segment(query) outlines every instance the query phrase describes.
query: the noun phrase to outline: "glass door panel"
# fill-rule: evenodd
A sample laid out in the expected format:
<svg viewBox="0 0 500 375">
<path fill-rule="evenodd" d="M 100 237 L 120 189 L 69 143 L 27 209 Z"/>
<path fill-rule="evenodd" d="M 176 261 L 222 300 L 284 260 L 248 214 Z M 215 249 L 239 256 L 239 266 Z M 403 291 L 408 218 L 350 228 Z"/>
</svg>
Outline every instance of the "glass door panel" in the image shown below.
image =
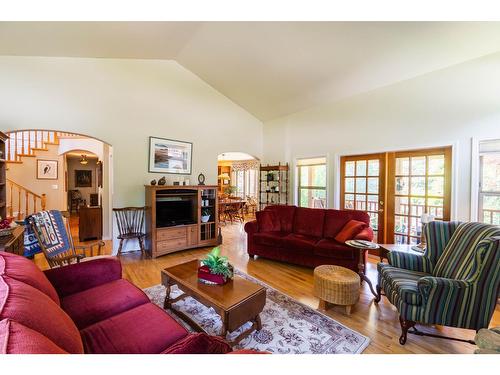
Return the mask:
<svg viewBox="0 0 500 375">
<path fill-rule="evenodd" d="M 371 226 L 374 231 L 374 239 L 376 242 L 383 243 L 385 238 L 384 227 L 384 214 L 383 216 L 385 197 L 385 154 L 370 154 L 372 155 L 346 156 L 341 158 L 341 209 L 354 209 L 367 212 L 370 217 Z"/>
<path fill-rule="evenodd" d="M 388 218 L 388 241 L 392 238 L 396 244 L 419 244 L 422 231 L 421 216 L 425 213 L 433 215 L 436 220 L 449 220 L 450 207 L 451 155 L 451 148 L 438 149 L 391 153 L 389 159 Z"/>
</svg>

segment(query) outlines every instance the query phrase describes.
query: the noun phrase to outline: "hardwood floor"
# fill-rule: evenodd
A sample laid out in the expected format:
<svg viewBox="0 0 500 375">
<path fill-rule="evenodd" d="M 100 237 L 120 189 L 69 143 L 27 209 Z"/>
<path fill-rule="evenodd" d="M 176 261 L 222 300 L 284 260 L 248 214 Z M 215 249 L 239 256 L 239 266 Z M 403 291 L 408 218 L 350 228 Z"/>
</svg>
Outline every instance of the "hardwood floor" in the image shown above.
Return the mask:
<svg viewBox="0 0 500 375">
<path fill-rule="evenodd" d="M 345 315 L 345 310 L 340 307 L 332 307 L 324 313 L 341 323 L 369 337 L 372 341 L 364 353 L 472 353 L 476 347 L 469 344 L 447 340 L 409 335 L 407 343 L 403 346 L 399 345 L 400 326 L 396 309 L 383 297 L 379 304 L 373 303 L 373 297 L 368 287 L 364 282 L 361 291 L 360 301 L 353 308 L 350 316 Z M 305 304 L 318 309 L 319 300 L 313 296 L 313 269 L 291 265 L 260 258 L 250 259 L 246 253 L 246 235 L 241 224 L 223 225 L 222 230 L 224 240 L 221 248 L 223 254 L 229 257 L 231 263 L 238 269 L 258 279 Z M 207 253 L 207 247 L 202 249 L 188 250 L 153 259 L 141 257 L 140 252 L 130 252 L 121 256 L 124 277 L 142 289 L 160 283 L 160 270 L 167 266 L 202 257 Z M 475 331 L 444 327 L 420 326 L 421 330 L 461 338 L 473 339 Z M 367 274 L 375 286 L 377 277 L 376 266 L 378 258 L 372 258 L 367 267 Z M 490 326 L 500 326 L 500 310 L 498 304 Z M 48 267 L 42 255 L 38 254 L 34 260 L 42 269 Z M 73 238 L 77 239 L 77 219 L 72 219 Z M 105 253 L 111 254 L 111 241 L 106 241 Z"/>
</svg>

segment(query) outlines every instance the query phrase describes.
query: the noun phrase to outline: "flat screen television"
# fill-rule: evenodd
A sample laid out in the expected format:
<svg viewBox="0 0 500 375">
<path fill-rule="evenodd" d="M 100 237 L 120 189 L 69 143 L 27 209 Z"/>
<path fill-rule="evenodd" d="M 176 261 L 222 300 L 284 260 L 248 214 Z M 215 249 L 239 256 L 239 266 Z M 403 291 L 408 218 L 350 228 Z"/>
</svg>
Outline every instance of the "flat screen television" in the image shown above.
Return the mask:
<svg viewBox="0 0 500 375">
<path fill-rule="evenodd" d="M 194 205 L 192 199 L 182 199 L 162 198 L 158 198 L 156 202 L 156 227 L 167 227 L 179 225 L 196 224 Z"/>
</svg>

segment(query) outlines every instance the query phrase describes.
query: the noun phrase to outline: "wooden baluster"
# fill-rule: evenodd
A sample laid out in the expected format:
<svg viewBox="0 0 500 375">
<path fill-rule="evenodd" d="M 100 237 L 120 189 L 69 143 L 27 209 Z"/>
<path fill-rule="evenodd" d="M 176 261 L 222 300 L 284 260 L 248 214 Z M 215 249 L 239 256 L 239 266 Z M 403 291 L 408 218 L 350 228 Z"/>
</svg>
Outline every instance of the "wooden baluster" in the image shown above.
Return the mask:
<svg viewBox="0 0 500 375">
<path fill-rule="evenodd" d="M 8 216 L 13 217 L 13 185 L 14 184 L 10 183 L 10 215 Z"/>
<path fill-rule="evenodd" d="M 36 213 L 37 211 L 37 198 L 34 194 L 33 196 L 33 213 Z"/>
<path fill-rule="evenodd" d="M 21 211 L 20 213 L 21 205 L 21 190 L 18 186 L 18 204 L 17 217 L 19 221 L 21 218 Z"/>
<path fill-rule="evenodd" d="M 15 143 L 14 141 L 14 160 L 17 161 L 17 133 L 14 133 L 15 138 L 14 139 Z"/>
<path fill-rule="evenodd" d="M 46 208 L 46 195 L 45 193 L 41 195 L 41 208 L 43 212 Z"/>
<path fill-rule="evenodd" d="M 25 218 L 29 213 L 29 194 L 27 190 L 25 193 Z"/>
</svg>

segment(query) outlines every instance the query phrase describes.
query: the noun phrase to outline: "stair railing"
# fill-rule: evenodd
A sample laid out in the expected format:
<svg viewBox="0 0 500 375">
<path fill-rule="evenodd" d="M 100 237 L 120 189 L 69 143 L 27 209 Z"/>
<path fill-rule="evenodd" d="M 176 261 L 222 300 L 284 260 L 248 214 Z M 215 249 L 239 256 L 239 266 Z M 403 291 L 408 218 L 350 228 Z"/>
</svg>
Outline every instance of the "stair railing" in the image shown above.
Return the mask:
<svg viewBox="0 0 500 375">
<path fill-rule="evenodd" d="M 19 162 L 22 156 L 32 156 L 36 150 L 45 149 L 47 144 L 59 144 L 59 139 L 62 137 L 68 137 L 77 136 L 76 134 L 63 132 L 40 130 L 26 130 L 22 131 L 14 131 L 5 133 L 10 137 L 6 142 L 5 148 L 5 160 L 12 162 Z"/>
<path fill-rule="evenodd" d="M 27 216 L 42 210 L 46 210 L 46 194 L 37 194 L 23 186 L 9 179 L 6 179 L 8 192 L 8 201 L 7 208 L 9 217 L 14 217 L 18 220 L 24 219 Z"/>
</svg>

